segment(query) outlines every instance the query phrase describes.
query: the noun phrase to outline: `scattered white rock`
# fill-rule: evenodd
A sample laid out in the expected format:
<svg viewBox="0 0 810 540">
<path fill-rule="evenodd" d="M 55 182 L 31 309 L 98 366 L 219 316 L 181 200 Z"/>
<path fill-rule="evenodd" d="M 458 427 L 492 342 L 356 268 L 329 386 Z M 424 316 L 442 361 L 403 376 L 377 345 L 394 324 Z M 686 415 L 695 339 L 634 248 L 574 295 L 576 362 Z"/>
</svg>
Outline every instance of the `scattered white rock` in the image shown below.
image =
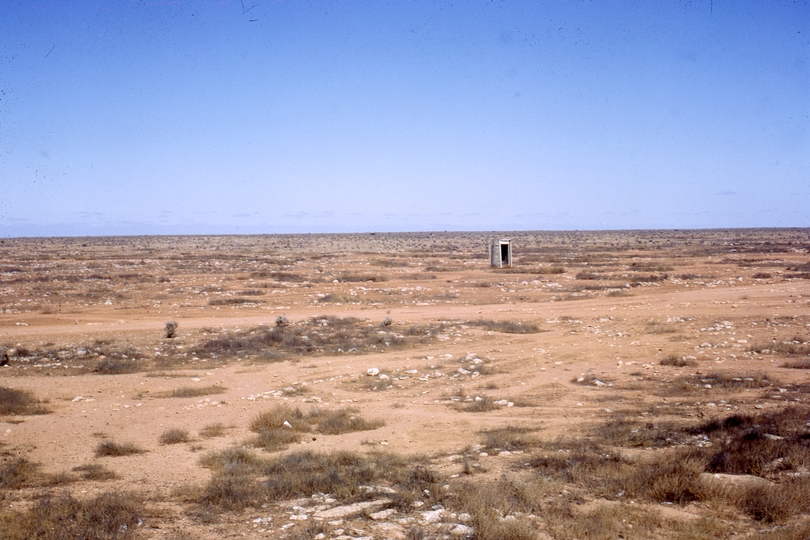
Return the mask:
<svg viewBox="0 0 810 540">
<path fill-rule="evenodd" d="M 440 522 L 444 513 L 443 508 L 438 510 L 434 510 L 422 512 L 422 517 L 421 521 L 428 523 L 436 523 Z"/>
<path fill-rule="evenodd" d="M 383 510 L 369 514 L 369 518 L 376 521 L 381 521 L 387 519 L 391 516 L 397 512 L 396 509 L 387 509 Z"/>
<path fill-rule="evenodd" d="M 474 530 L 473 528 L 462 524 L 458 524 L 450 530 L 450 535 L 458 537 L 464 537 L 469 536 L 473 534 Z"/>
<path fill-rule="evenodd" d="M 340 506 L 326 510 L 323 510 L 315 513 L 315 517 L 321 519 L 333 519 L 344 518 L 360 514 L 368 510 L 379 508 L 391 502 L 389 499 L 379 499 L 372 501 L 366 501 L 344 506 Z"/>
</svg>

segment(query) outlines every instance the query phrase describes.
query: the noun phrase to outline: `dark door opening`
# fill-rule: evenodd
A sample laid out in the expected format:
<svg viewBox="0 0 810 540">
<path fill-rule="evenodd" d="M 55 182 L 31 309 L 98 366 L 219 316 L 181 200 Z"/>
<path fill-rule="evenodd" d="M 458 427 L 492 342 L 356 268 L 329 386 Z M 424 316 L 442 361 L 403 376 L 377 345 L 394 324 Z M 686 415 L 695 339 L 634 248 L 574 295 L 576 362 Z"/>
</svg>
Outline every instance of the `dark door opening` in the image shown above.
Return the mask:
<svg viewBox="0 0 810 540">
<path fill-rule="evenodd" d="M 509 245 L 504 243 L 500 245 L 501 265 L 504 266 L 511 266 L 511 263 L 509 259 Z"/>
</svg>

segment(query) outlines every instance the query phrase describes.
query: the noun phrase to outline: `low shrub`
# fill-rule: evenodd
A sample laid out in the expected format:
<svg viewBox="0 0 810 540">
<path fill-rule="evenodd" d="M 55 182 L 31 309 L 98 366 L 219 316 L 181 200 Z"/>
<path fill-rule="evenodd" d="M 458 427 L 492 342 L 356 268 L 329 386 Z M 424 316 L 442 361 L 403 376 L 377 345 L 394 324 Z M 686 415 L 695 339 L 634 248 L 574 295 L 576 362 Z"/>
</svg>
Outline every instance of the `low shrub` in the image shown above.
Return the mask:
<svg viewBox="0 0 810 540">
<path fill-rule="evenodd" d="M 542 331 L 536 324 L 510 321 L 498 321 L 492 320 L 478 319 L 476 320 L 467 321 L 467 325 L 472 326 L 481 327 L 491 331 L 502 332 L 500 333 L 522 334 L 537 333 Z"/>
<path fill-rule="evenodd" d="M 313 411 L 310 415 L 310 420 L 316 422 L 318 432 L 327 435 L 337 435 L 352 432 L 374 430 L 385 425 L 385 421 L 380 419 L 368 421 L 357 415 L 358 410 L 352 409 L 341 409 L 337 410 L 319 410 Z"/>
<path fill-rule="evenodd" d="M 533 428 L 514 426 L 505 426 L 505 427 L 488 430 L 481 432 L 484 436 L 484 448 L 489 451 L 500 450 L 506 450 L 510 451 L 519 450 L 527 450 L 538 445 L 540 440 L 529 434 L 538 430 Z"/>
<path fill-rule="evenodd" d="M 102 441 L 97 447 L 95 451 L 96 457 L 119 457 L 137 454 L 146 452 L 142 449 L 133 443 L 117 443 L 110 441 Z"/>
<path fill-rule="evenodd" d="M 100 464 L 88 464 L 75 467 L 71 470 L 81 473 L 81 478 L 85 480 L 98 481 L 104 481 L 118 478 L 118 475 L 113 471 Z"/>
<path fill-rule="evenodd" d="M 688 358 L 683 356 L 670 355 L 660 360 L 659 365 L 678 367 L 693 367 L 698 365 L 696 360 L 692 358 Z"/>
<path fill-rule="evenodd" d="M 129 358 L 107 358 L 97 362 L 94 372 L 105 375 L 111 375 L 133 373 L 140 371 L 145 367 L 137 359 Z"/>
<path fill-rule="evenodd" d="M 178 429 L 170 429 L 161 434 L 159 439 L 160 443 L 166 445 L 177 444 L 181 443 L 190 442 L 192 439 L 187 431 L 182 429 Z"/>
<path fill-rule="evenodd" d="M 46 414 L 52 411 L 44 407 L 40 401 L 35 398 L 31 392 L 22 390 L 18 390 L 6 387 L 0 387 L 0 415 L 37 415 Z"/>
<path fill-rule="evenodd" d="M 39 465 L 31 462 L 24 458 L 16 457 L 0 465 L 0 489 L 18 489 L 35 485 L 39 478 Z"/>
<path fill-rule="evenodd" d="M 34 538 L 45 540 L 90 539 L 124 539 L 134 537 L 144 511 L 138 499 L 130 495 L 119 493 L 104 493 L 93 498 L 79 501 L 66 492 L 54 496 L 50 494 L 43 497 L 28 510 L 23 512 L 5 513 L 0 520 L 0 537 L 9 540 L 25 540 Z"/>
<path fill-rule="evenodd" d="M 155 397 L 168 398 L 186 398 L 220 394 L 225 392 L 227 388 L 217 385 L 210 385 L 212 386 L 200 387 L 183 387 L 175 389 L 169 392 L 155 394 Z"/>
<path fill-rule="evenodd" d="M 390 495 L 392 499 L 412 501 L 427 498 L 430 503 L 441 502 L 443 479 L 425 466 L 424 459 L 416 457 L 404 458 L 390 454 L 373 454 L 368 456 L 342 451 L 327 453 L 297 452 L 266 461 L 257 458 L 243 449 L 206 456 L 206 463 L 216 464 L 214 476 L 204 488 L 198 500 L 203 506 L 216 510 L 239 510 L 252 506 L 300 497 L 308 497 L 317 493 L 328 493 L 340 501 L 349 502 L 378 496 L 369 486 L 382 483 L 387 484 L 397 490 L 397 495 Z"/>
<path fill-rule="evenodd" d="M 321 410 L 316 408 L 306 414 L 299 409 L 293 409 L 285 405 L 280 405 L 259 415 L 251 421 L 250 429 L 258 434 L 254 444 L 268 451 L 278 450 L 299 441 L 302 433 L 307 433 L 313 430 L 326 435 L 334 435 L 357 431 L 363 431 L 377 429 L 386 423 L 382 420 L 374 420 L 368 421 L 359 416 L 356 409 Z"/>
<path fill-rule="evenodd" d="M 488 396 L 476 396 L 473 401 L 462 403 L 459 408 L 461 411 L 474 413 L 487 412 L 501 408 L 501 405 L 497 404 L 494 399 Z"/>
<path fill-rule="evenodd" d="M 201 437 L 208 438 L 212 438 L 224 436 L 227 428 L 221 423 L 214 423 L 205 426 L 201 429 L 199 433 Z"/>
</svg>

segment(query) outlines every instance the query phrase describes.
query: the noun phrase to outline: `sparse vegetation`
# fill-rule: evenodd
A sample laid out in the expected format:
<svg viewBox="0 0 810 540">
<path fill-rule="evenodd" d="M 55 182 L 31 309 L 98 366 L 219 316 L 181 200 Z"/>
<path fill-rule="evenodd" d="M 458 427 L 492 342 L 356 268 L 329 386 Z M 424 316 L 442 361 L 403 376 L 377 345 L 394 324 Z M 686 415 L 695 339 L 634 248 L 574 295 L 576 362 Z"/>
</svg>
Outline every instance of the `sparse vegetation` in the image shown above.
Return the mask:
<svg viewBox="0 0 810 540">
<path fill-rule="evenodd" d="M 484 447 L 487 451 L 504 450 L 510 451 L 519 450 L 527 450 L 539 445 L 539 440 L 531 434 L 538 430 L 535 428 L 522 427 L 509 425 L 504 427 L 483 431 L 484 439 Z"/>
<path fill-rule="evenodd" d="M 35 484 L 39 478 L 39 465 L 31 462 L 24 458 L 20 457 L 16 457 L 4 462 L 0 467 L 0 489 L 19 489 L 23 487 L 27 487 Z"/>
<path fill-rule="evenodd" d="M 168 445 L 189 442 L 192 440 L 191 436 L 186 430 L 176 428 L 170 429 L 161 434 L 159 440 L 161 444 Z"/>
<path fill-rule="evenodd" d="M 135 359 L 129 358 L 105 358 L 97 363 L 94 372 L 105 375 L 113 375 L 131 373 L 137 372 L 143 369 L 142 363 Z"/>
<path fill-rule="evenodd" d="M 205 426 L 201 429 L 199 433 L 201 437 L 208 438 L 212 438 L 224 436 L 228 429 L 221 423 L 214 423 Z"/>
<path fill-rule="evenodd" d="M 515 232 L 517 268 L 491 270 L 478 233 L 389 234 L 0 240 L 0 306 L 8 333 L 0 348 L 4 384 L 27 394 L 38 413 L 8 412 L 0 441 L 0 538 L 91 538 L 158 536 L 181 540 L 222 533 L 298 540 L 315 536 L 505 539 L 697 539 L 806 540 L 810 529 L 808 429 L 810 385 L 796 369 L 810 369 L 807 292 L 796 285 L 809 275 L 806 229 L 697 231 Z M 116 477 L 116 489 L 136 484 L 154 510 L 135 500 L 139 518 L 113 534 L 88 532 L 88 503 Z M 335 525 L 312 515 L 322 509 L 360 501 L 380 503 Z M 121 439 L 146 454 L 122 460 L 91 458 L 97 444 Z M 163 489 L 176 478 L 151 467 L 187 467 L 197 459 L 202 483 Z M 190 321 L 191 329 L 162 339 L 160 320 Z M 51 428 L 76 442 L 78 462 L 50 436 Z M 401 452 L 434 451 L 435 469 L 428 459 L 374 453 L 395 448 Z M 365 452 L 301 452 L 308 448 L 356 448 Z M 71 504 L 55 504 L 57 489 L 78 498 Z M 371 431 L 384 423 L 371 415 L 390 416 L 391 429 Z M 304 315 L 319 305 L 336 317 Z M 51 509 L 35 514 L 39 500 L 51 497 Z M 138 430 L 145 420 L 166 425 L 156 429 Z M 0 406 L 25 401 L 0 395 Z M 377 509 L 396 513 L 370 518 Z"/>
<path fill-rule="evenodd" d="M 473 400 L 460 404 L 459 410 L 466 412 L 478 413 L 483 412 L 487 412 L 501 408 L 501 405 L 497 404 L 493 398 L 489 396 L 476 396 Z"/>
<path fill-rule="evenodd" d="M 102 441 L 97 447 L 95 451 L 96 457 L 120 457 L 143 453 L 146 451 L 132 443 L 117 443 L 110 441 Z"/>
<path fill-rule="evenodd" d="M 46 494 L 28 510 L 21 512 L 8 512 L 0 516 L 0 536 L 8 540 L 27 540 L 32 538 L 47 540 L 76 539 L 124 539 L 134 537 L 144 512 L 139 500 L 135 496 L 119 493 L 104 493 L 93 498 L 85 500 L 76 499 L 68 493 Z"/>
<path fill-rule="evenodd" d="M 298 452 L 266 461 L 258 459 L 243 450 L 231 450 L 207 457 L 207 463 L 215 464 L 215 474 L 197 500 L 205 507 L 226 510 L 238 510 L 251 506 L 298 497 L 308 497 L 317 493 L 328 493 L 340 501 L 350 502 L 366 498 L 370 493 L 367 486 L 382 482 L 396 489 L 395 499 L 405 506 L 417 498 L 427 498 L 431 501 L 441 500 L 441 478 L 427 468 L 422 458 L 404 458 L 391 454 L 374 454 L 366 456 L 343 451 L 330 453 Z M 259 474 L 267 479 L 262 482 L 256 481 Z"/>
<path fill-rule="evenodd" d="M 164 330 L 164 337 L 170 339 L 176 337 L 176 331 L 179 325 L 176 321 L 169 321 L 165 323 Z"/>
<path fill-rule="evenodd" d="M 220 394 L 225 392 L 227 388 L 217 385 L 209 385 L 211 386 L 199 387 L 180 387 L 168 392 L 155 394 L 156 397 L 167 398 L 188 398 Z"/>
<path fill-rule="evenodd" d="M 479 319 L 469 321 L 465 324 L 472 326 L 481 327 L 491 331 L 495 331 L 504 333 L 519 334 L 537 333 L 541 331 L 537 325 L 531 323 L 527 323 L 510 321 L 498 321 L 492 320 Z"/>
<path fill-rule="evenodd" d="M 118 478 L 118 475 L 113 471 L 100 464 L 88 464 L 75 467 L 71 470 L 81 473 L 81 478 L 85 480 L 96 481 L 104 481 Z"/>
<path fill-rule="evenodd" d="M 306 414 L 299 409 L 293 409 L 285 405 L 280 405 L 259 415 L 251 421 L 250 430 L 258 434 L 254 444 L 268 451 L 280 450 L 291 444 L 301 440 L 301 434 L 313 431 L 326 435 L 335 435 L 358 431 L 364 431 L 376 429 L 384 425 L 384 421 L 380 420 L 367 421 L 358 415 L 358 411 L 354 409 L 325 410 L 315 409 Z"/>
<path fill-rule="evenodd" d="M 40 401 L 35 398 L 31 392 L 4 387 L 0 387 L 0 415 L 37 415 L 46 414 L 50 412 Z"/>
<path fill-rule="evenodd" d="M 328 316 L 319 316 L 292 325 L 288 321 L 271 328 L 262 326 L 248 330 L 220 336 L 207 341 L 198 346 L 196 350 L 199 354 L 214 355 L 253 355 L 275 360 L 282 359 L 290 355 L 310 355 L 330 353 L 365 353 L 402 347 L 410 343 L 421 343 L 430 338 L 440 329 L 417 327 L 398 329 L 401 333 L 391 331 L 381 335 L 379 325 L 352 318 L 343 318 Z"/>
<path fill-rule="evenodd" d="M 697 366 L 697 362 L 695 358 L 691 358 L 683 356 L 673 355 L 669 355 L 664 358 L 660 360 L 659 364 L 664 366 L 683 367 L 692 367 Z"/>
<path fill-rule="evenodd" d="M 571 382 L 577 384 L 588 386 L 599 387 L 612 386 L 612 381 L 604 376 L 598 376 L 592 373 L 588 373 L 572 379 Z"/>
<path fill-rule="evenodd" d="M 322 410 L 316 409 L 310 413 L 309 417 L 310 421 L 317 423 L 317 432 L 327 435 L 338 435 L 351 432 L 372 430 L 377 429 L 385 425 L 385 421 L 380 419 L 368 421 L 359 416 L 357 409 Z"/>
</svg>

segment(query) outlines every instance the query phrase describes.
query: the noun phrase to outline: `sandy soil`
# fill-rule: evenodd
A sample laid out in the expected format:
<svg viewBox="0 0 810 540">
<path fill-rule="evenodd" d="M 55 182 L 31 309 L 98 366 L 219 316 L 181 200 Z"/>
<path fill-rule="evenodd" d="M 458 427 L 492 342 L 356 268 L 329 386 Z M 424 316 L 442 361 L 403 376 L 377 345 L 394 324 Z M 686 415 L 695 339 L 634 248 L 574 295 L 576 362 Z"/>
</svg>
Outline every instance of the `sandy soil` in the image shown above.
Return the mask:
<svg viewBox="0 0 810 540">
<path fill-rule="evenodd" d="M 449 476 L 461 472 L 458 455 L 481 441 L 480 431 L 509 424 L 537 427 L 544 442 L 588 432 L 595 423 L 675 401 L 686 409 L 680 420 L 758 411 L 808 399 L 788 386 L 808 383 L 807 371 L 782 367 L 790 358 L 779 353 L 757 352 L 755 345 L 786 341 L 810 342 L 810 232 L 803 230 L 596 233 L 513 233 L 515 268 L 491 269 L 486 258 L 486 241 L 497 236 L 478 233 L 145 238 L 7 239 L 0 244 L 0 344 L 9 348 L 10 364 L 0 369 L 2 386 L 30 391 L 53 412 L 44 415 L 0 417 L 0 448 L 6 461 L 18 456 L 43 465 L 43 472 L 56 473 L 99 462 L 120 476 L 105 482 L 80 481 L 53 488 L 36 487 L 7 493 L 3 505 L 18 510 L 54 488 L 81 496 L 132 488 L 150 494 L 154 510 L 139 533 L 148 537 L 279 536 L 279 529 L 258 533 L 253 518 L 275 512 L 277 525 L 285 524 L 285 509 L 256 509 L 222 516 L 217 523 L 199 523 L 175 493 L 190 485 L 204 485 L 212 473 L 198 464 L 201 455 L 251 440 L 250 421 L 281 401 L 305 409 L 355 407 L 363 418 L 386 420 L 383 428 L 340 435 L 309 436 L 286 451 L 383 451 L 431 456 L 436 468 Z M 325 349 L 271 361 L 255 353 L 205 355 L 199 347 L 209 340 L 275 322 L 282 315 L 294 326 L 320 315 L 357 318 L 385 338 L 415 326 L 439 328 L 431 335 L 401 344 L 341 352 Z M 727 395 L 709 390 L 671 399 L 656 390 L 680 378 L 720 371 L 735 375 L 762 373 L 779 380 L 782 390 L 747 390 Z M 94 457 L 103 440 L 133 443 L 147 452 L 125 457 Z M 132 360 L 138 365 L 133 373 L 105 374 L 97 368 L 106 359 Z M 214 386 L 225 387 L 222 393 L 185 398 L 160 397 L 176 389 Z M 539 327 L 537 333 L 507 333 L 475 321 L 515 322 Z M 473 414 L 459 408 L 477 397 L 506 403 L 495 410 Z M 513 466 L 508 457 L 480 456 L 490 478 Z M 160 444 L 160 435 L 172 427 L 189 431 L 192 443 Z M 671 355 L 693 359 L 696 365 L 677 368 L 658 364 Z M 216 422 L 227 426 L 224 436 L 205 438 L 199 432 Z M 375 368 L 391 377 L 374 388 L 368 370 Z M 163 337 L 164 322 L 178 321 L 177 338 Z M 600 382 L 577 385 L 576 378 L 591 375 Z M 484 374 L 472 370 L 474 357 L 483 360 Z"/>
</svg>

